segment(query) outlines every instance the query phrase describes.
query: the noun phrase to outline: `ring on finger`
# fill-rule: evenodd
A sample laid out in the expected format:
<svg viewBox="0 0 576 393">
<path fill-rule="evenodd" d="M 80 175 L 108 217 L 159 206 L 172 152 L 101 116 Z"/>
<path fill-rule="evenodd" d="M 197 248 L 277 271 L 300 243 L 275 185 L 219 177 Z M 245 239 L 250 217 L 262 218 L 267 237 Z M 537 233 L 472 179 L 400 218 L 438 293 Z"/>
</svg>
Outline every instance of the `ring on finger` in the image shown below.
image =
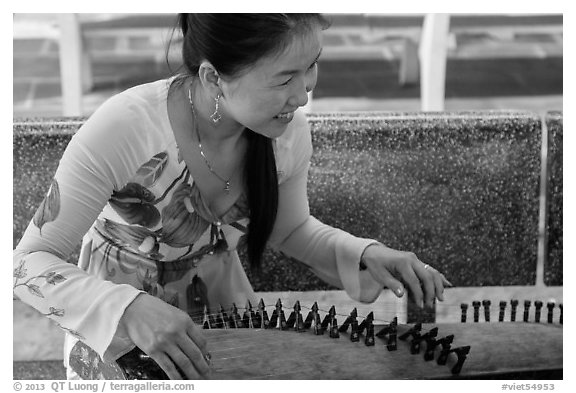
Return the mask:
<svg viewBox="0 0 576 393">
<path fill-rule="evenodd" d="M 424 269 L 431 272 L 435 272 L 436 270 L 436 269 L 428 264 L 424 264 Z"/>
<path fill-rule="evenodd" d="M 208 364 L 211 364 L 211 354 L 209 353 L 204 354 L 203 356 L 205 360 Z"/>
</svg>

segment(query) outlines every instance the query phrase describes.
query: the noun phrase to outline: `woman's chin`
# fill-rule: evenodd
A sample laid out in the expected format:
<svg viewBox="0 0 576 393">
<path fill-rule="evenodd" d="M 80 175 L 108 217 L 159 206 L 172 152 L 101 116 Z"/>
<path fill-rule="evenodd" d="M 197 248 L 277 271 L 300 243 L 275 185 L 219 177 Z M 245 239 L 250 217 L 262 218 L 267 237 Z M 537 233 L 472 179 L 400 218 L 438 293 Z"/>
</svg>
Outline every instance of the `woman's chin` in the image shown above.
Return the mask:
<svg viewBox="0 0 576 393">
<path fill-rule="evenodd" d="M 286 131 L 288 127 L 288 123 L 283 123 L 279 124 L 276 122 L 274 122 L 267 127 L 264 127 L 255 129 L 251 129 L 255 132 L 269 138 L 274 139 L 278 138 L 283 135 Z"/>
</svg>

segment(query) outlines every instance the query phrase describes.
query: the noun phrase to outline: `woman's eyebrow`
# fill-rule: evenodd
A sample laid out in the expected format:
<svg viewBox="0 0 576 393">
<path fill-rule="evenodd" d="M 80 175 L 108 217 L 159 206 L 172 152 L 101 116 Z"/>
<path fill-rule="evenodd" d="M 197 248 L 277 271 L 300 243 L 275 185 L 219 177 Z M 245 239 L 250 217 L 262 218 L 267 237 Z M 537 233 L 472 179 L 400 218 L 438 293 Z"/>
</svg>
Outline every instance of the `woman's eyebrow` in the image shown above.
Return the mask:
<svg viewBox="0 0 576 393">
<path fill-rule="evenodd" d="M 283 70 L 274 75 L 274 77 L 276 77 L 293 74 L 299 72 L 299 70 Z M 322 47 L 315 59 L 311 64 L 310 66 L 318 61 L 320 57 L 322 52 Z"/>
</svg>

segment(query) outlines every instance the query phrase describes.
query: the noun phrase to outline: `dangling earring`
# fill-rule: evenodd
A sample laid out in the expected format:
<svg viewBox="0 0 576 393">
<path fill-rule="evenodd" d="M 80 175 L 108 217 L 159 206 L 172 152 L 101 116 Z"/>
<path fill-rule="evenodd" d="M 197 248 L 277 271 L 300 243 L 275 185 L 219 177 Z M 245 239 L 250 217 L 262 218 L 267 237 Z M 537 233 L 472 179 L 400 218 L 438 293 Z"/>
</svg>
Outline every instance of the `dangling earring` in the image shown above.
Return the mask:
<svg viewBox="0 0 576 393">
<path fill-rule="evenodd" d="M 214 112 L 210 117 L 210 118 L 214 124 L 218 124 L 221 119 L 221 116 L 219 112 L 218 113 L 219 107 L 219 103 L 220 95 L 219 93 L 215 99 L 215 108 Z"/>
</svg>

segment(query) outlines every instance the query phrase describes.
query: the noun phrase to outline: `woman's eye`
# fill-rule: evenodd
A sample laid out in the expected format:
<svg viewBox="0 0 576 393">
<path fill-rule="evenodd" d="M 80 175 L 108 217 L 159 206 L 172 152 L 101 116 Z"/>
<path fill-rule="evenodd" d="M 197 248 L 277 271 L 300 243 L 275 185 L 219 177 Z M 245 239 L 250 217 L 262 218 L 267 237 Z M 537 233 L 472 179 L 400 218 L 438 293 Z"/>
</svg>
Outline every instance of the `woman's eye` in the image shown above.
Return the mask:
<svg viewBox="0 0 576 393">
<path fill-rule="evenodd" d="M 315 61 L 309 68 L 308 71 L 310 71 L 314 69 L 317 66 L 318 62 L 319 61 Z M 291 82 L 292 78 L 291 78 L 286 81 L 287 82 L 282 83 L 279 85 L 277 86 L 286 86 Z"/>
</svg>

